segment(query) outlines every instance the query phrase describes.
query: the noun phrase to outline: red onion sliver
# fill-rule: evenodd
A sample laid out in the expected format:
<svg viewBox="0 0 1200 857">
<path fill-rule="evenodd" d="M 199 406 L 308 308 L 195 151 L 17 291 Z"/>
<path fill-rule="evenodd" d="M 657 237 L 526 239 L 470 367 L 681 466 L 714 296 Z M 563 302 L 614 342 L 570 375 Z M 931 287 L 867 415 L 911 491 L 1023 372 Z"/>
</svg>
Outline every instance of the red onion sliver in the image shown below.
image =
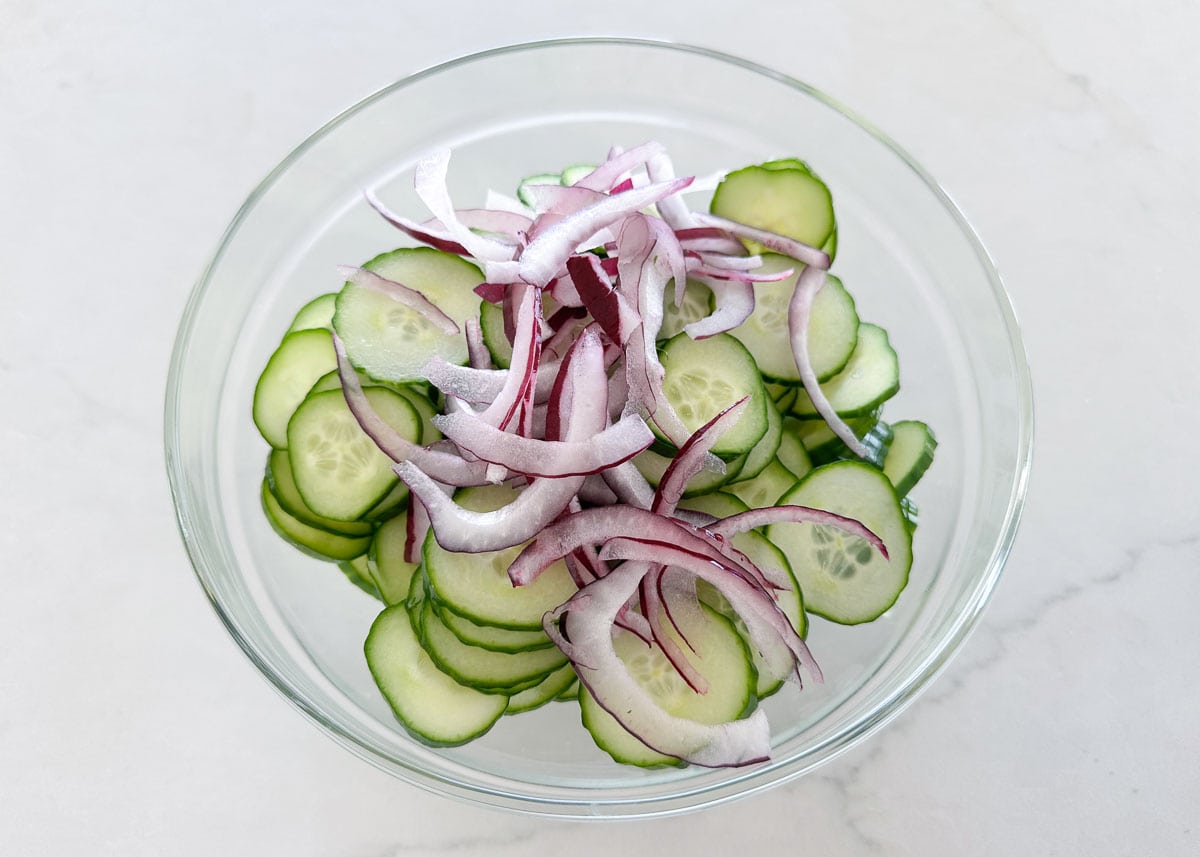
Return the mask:
<svg viewBox="0 0 1200 857">
<path fill-rule="evenodd" d="M 449 195 L 446 181 L 450 156 L 449 150 L 442 150 L 418 161 L 415 172 L 414 189 L 433 215 L 439 219 L 450 236 L 468 251 L 470 255 L 479 260 L 500 262 L 513 260 L 517 252 L 517 245 L 503 242 L 474 233 L 460 221 Z"/>
<path fill-rule="evenodd" d="M 780 234 L 756 228 L 711 214 L 698 213 L 693 216 L 698 224 L 715 226 L 733 235 L 755 241 L 776 252 L 781 253 L 808 265 L 827 270 L 832 262 L 827 253 L 812 246 Z"/>
<path fill-rule="evenodd" d="M 885 559 L 889 558 L 888 550 L 883 542 L 877 535 L 858 520 L 823 510 L 794 505 L 785 505 L 765 508 L 756 508 L 720 519 L 707 526 L 710 531 L 728 538 L 738 534 L 758 527 L 780 522 L 797 523 L 810 523 L 834 527 L 846 533 L 863 539 L 873 546 Z"/>
<path fill-rule="evenodd" d="M 838 415 L 821 388 L 810 360 L 808 350 L 808 329 L 813 301 L 825 282 L 825 270 L 810 266 L 802 270 L 789 305 L 788 319 L 791 349 L 804 387 L 817 411 L 837 437 L 859 458 L 868 459 L 871 453 L 845 421 Z"/>
<path fill-rule="evenodd" d="M 400 283 L 383 277 L 364 268 L 349 266 L 337 266 L 338 273 L 356 285 L 386 295 L 402 305 L 416 312 L 447 334 L 458 334 L 460 330 L 456 322 L 419 291 Z"/>
<path fill-rule="evenodd" d="M 743 765 L 767 759 L 770 751 L 769 728 L 762 708 L 746 719 L 715 725 L 705 725 L 666 713 L 634 679 L 616 653 L 611 633 L 618 614 L 640 585 L 642 569 L 628 563 L 579 591 L 576 595 L 545 617 L 544 626 L 549 636 L 570 659 L 580 679 L 594 699 L 628 731 L 652 749 L 697 765 L 714 767 Z"/>
<path fill-rule="evenodd" d="M 664 515 L 672 515 L 690 480 L 705 467 L 710 450 L 717 440 L 739 420 L 749 402 L 749 397 L 744 397 L 721 411 L 692 434 L 679 450 L 662 476 L 651 507 L 652 511 Z M 721 462 L 722 472 L 725 465 Z"/>
<path fill-rule="evenodd" d="M 442 251 L 462 256 L 470 256 L 469 251 L 459 243 L 447 232 L 418 222 L 393 212 L 371 191 L 367 189 L 364 193 L 365 200 L 377 213 L 394 226 L 419 241 Z"/>
<path fill-rule="evenodd" d="M 727 279 L 720 279 L 704 276 L 694 277 L 709 288 L 714 296 L 714 311 L 706 317 L 685 325 L 684 330 L 692 339 L 702 339 L 734 329 L 745 321 L 752 314 L 755 304 L 753 288 L 750 283 Z"/>
</svg>

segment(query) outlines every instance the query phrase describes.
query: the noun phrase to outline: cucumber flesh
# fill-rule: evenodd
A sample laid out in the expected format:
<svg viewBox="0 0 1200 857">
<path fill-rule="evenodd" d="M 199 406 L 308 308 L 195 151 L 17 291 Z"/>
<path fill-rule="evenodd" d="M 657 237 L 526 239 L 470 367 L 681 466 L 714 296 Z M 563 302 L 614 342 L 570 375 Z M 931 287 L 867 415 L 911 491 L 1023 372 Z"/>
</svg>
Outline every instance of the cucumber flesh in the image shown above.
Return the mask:
<svg viewBox="0 0 1200 857">
<path fill-rule="evenodd" d="M 761 375 L 751 355 L 737 339 L 724 333 L 701 340 L 693 340 L 686 334 L 679 334 L 667 342 L 662 351 L 661 361 L 665 371 L 662 390 L 689 433 L 697 430 L 723 410 L 743 398 L 750 399 L 736 424 L 717 439 L 711 451 L 727 461 L 748 453 L 767 431 L 766 394 Z"/>
<path fill-rule="evenodd" d="M 804 595 L 806 611 L 841 624 L 857 624 L 874 620 L 890 608 L 906 585 L 912 560 L 911 534 L 892 483 L 876 467 L 853 461 L 839 461 L 813 470 L 780 499 L 780 503 L 810 506 L 856 519 L 881 538 L 890 553 L 887 560 L 864 540 L 823 524 L 772 523 L 767 529 L 767 536 L 787 557 Z"/>
<path fill-rule="evenodd" d="M 336 534 L 354 538 L 372 535 L 373 528 L 370 523 L 355 521 L 341 521 L 321 516 L 308 507 L 296 486 L 291 467 L 290 456 L 287 450 L 275 449 L 269 454 L 266 472 L 268 486 L 281 507 L 290 515 L 311 526 Z"/>
<path fill-rule="evenodd" d="M 508 701 L 505 696 L 483 693 L 460 684 L 437 668 L 419 642 L 405 605 L 394 605 L 381 612 L 371 627 L 364 648 L 367 663 L 376 683 L 398 719 L 414 737 L 431 746 L 458 746 L 476 738 L 488 731 L 504 712 Z"/>
<path fill-rule="evenodd" d="M 328 293 L 315 298 L 305 305 L 298 311 L 289 328 L 288 332 L 311 329 L 319 329 L 332 330 L 332 321 L 336 306 L 337 293 Z"/>
<path fill-rule="evenodd" d="M 899 390 L 899 369 L 897 356 L 888 339 L 886 331 L 873 324 L 862 323 L 859 327 L 858 341 L 853 354 L 840 372 L 820 385 L 834 410 L 842 417 L 852 417 L 864 415 L 876 409 Z M 792 415 L 802 418 L 815 418 L 819 415 L 806 391 L 801 391 L 790 411 Z"/>
<path fill-rule="evenodd" d="M 254 421 L 261 435 L 274 449 L 287 449 L 287 428 L 289 420 L 317 380 L 336 368 L 336 359 L 331 336 L 326 329 L 299 331 L 287 334 L 269 360 L 256 385 L 252 409 Z"/>
<path fill-rule="evenodd" d="M 774 167 L 752 166 L 729 173 L 715 191 L 710 207 L 713 214 L 751 226 L 780 234 L 816 247 L 821 247 L 835 230 L 835 221 L 831 195 L 827 186 L 805 165 L 804 169 L 791 168 L 776 160 Z M 764 249 L 756 242 L 746 241 L 747 248 L 752 254 Z"/>
<path fill-rule="evenodd" d="M 465 364 L 468 356 L 465 336 L 446 332 L 418 312 L 379 292 L 348 282 L 339 294 L 333 324 L 353 364 L 378 380 L 400 382 L 421 380 L 423 369 L 435 355 L 455 364 Z M 429 248 L 405 248 L 373 258 L 363 266 L 384 278 L 399 282 L 420 292 L 462 328 L 467 320 L 478 317 L 481 298 L 472 290 L 483 281 L 483 275 L 475 266 L 457 256 Z"/>
<path fill-rule="evenodd" d="M 308 555 L 324 560 L 348 560 L 360 555 L 369 548 L 371 541 L 370 536 L 354 537 L 335 534 L 309 525 L 288 514 L 278 503 L 264 479 L 262 485 L 260 497 L 269 524 L 284 540 Z"/>
<path fill-rule="evenodd" d="M 898 496 L 904 498 L 925 473 L 933 461 L 937 441 L 928 425 L 918 421 L 901 421 L 892 424 L 893 437 L 891 446 L 883 460 L 883 471 L 894 484 Z"/>
<path fill-rule="evenodd" d="M 332 390 L 311 395 L 297 409 L 288 425 L 288 448 L 297 489 L 310 509 L 324 517 L 348 521 L 357 520 L 388 494 L 398 481 L 392 469 L 392 461 L 359 426 L 341 391 Z M 363 391 L 376 412 L 406 438 L 415 442 L 420 433 L 420 418 L 405 398 L 383 387 L 373 387 Z"/>
</svg>

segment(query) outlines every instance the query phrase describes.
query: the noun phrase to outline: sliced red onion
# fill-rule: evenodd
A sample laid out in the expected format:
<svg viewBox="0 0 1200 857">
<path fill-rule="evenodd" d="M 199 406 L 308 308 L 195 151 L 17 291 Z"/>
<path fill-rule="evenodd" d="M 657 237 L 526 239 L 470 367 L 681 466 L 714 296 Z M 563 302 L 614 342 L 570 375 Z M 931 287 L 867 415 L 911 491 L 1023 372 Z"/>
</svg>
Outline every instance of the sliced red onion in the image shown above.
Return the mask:
<svg viewBox="0 0 1200 857">
<path fill-rule="evenodd" d="M 661 143 L 649 141 L 628 150 L 614 149 L 607 160 L 595 168 L 592 172 L 575 182 L 573 186 L 608 192 L 617 192 L 615 187 L 624 174 L 645 164 L 650 157 L 665 150 Z"/>
<path fill-rule="evenodd" d="M 710 531 L 728 538 L 755 528 L 781 522 L 794 523 L 810 523 L 834 527 L 848 534 L 864 539 L 885 558 L 889 558 L 888 550 L 883 542 L 877 535 L 858 520 L 819 509 L 794 505 L 784 505 L 775 507 L 755 508 L 718 520 L 707 526 Z"/>
<path fill-rule="evenodd" d="M 491 355 L 482 337 L 481 328 L 477 318 L 473 317 L 465 320 L 465 335 L 468 351 L 468 359 L 471 367 L 478 370 L 487 370 L 492 368 Z"/>
<path fill-rule="evenodd" d="M 689 178 L 662 183 L 651 184 L 644 188 L 631 190 L 615 196 L 607 196 L 599 202 L 573 213 L 531 241 L 521 254 L 518 261 L 520 276 L 524 281 L 543 287 L 562 270 L 566 260 L 584 240 L 592 236 L 599 230 L 609 227 L 643 208 L 677 192 L 691 183 Z"/>
<path fill-rule="evenodd" d="M 360 287 L 383 294 L 400 304 L 416 312 L 444 332 L 452 335 L 460 333 L 456 322 L 447 315 L 421 292 L 398 282 L 383 277 L 367 269 L 351 266 L 337 266 L 338 274 Z"/>
<path fill-rule="evenodd" d="M 694 277 L 710 289 L 714 296 L 714 310 L 710 315 L 684 326 L 684 332 L 694 339 L 702 339 L 731 330 L 742 324 L 752 314 L 755 304 L 753 287 L 750 283 L 704 276 Z"/>
<path fill-rule="evenodd" d="M 580 490 L 578 495 L 581 500 L 591 506 L 609 506 L 620 500 L 603 479 L 601 474 L 594 474 L 588 476 Z"/>
<path fill-rule="evenodd" d="M 458 456 L 416 444 L 404 437 L 378 415 L 370 404 L 355 370 L 346 353 L 344 344 L 335 333 L 332 338 L 338 365 L 339 377 L 347 404 L 359 425 L 381 451 L 397 462 L 411 461 L 419 465 L 439 482 L 456 486 L 476 486 L 486 483 L 486 466 L 477 462 L 468 462 Z"/>
<path fill-rule="evenodd" d="M 475 512 L 464 509 L 440 491 L 436 483 L 412 462 L 404 461 L 394 466 L 395 472 L 426 507 L 436 540 L 445 550 L 472 553 L 500 550 L 528 541 L 553 522 L 562 512 L 583 483 L 584 477 L 580 476 L 557 479 L 537 479 L 520 493 L 515 500 L 501 508 L 491 512 Z"/>
<path fill-rule="evenodd" d="M 611 634 L 619 612 L 641 584 L 642 569 L 628 563 L 586 587 L 554 611 L 547 614 L 543 622 L 547 633 L 573 664 L 581 682 L 596 701 L 628 731 L 653 750 L 702 766 L 716 767 L 745 765 L 767 759 L 770 752 L 770 736 L 765 714 L 761 708 L 746 719 L 710 726 L 670 715 L 660 708 L 629 672 L 616 653 Z"/>
<path fill-rule="evenodd" d="M 505 384 L 485 411 L 480 413 L 480 418 L 493 426 L 504 428 L 520 415 L 518 409 L 522 400 L 531 387 L 535 389 L 540 351 L 540 321 L 541 299 L 538 290 L 526 287 L 522 292 L 517 310 L 512 355 Z"/>
<path fill-rule="evenodd" d="M 808 330 L 813 301 L 825 282 L 825 271 L 810 265 L 801 272 L 789 306 L 788 319 L 791 349 L 804 387 L 817 411 L 831 430 L 858 458 L 869 459 L 871 453 L 845 421 L 838 415 L 821 388 L 810 360 L 808 349 Z"/>
<path fill-rule="evenodd" d="M 597 474 L 630 459 L 653 443 L 654 435 L 639 416 L 630 414 L 586 440 L 573 442 L 545 440 L 517 436 L 488 425 L 480 419 L 462 414 L 447 416 L 435 416 L 431 422 L 448 438 L 482 460 L 502 465 L 515 472 L 534 477 L 558 477 Z"/>
<path fill-rule="evenodd" d="M 701 225 L 715 226 L 733 235 L 755 241 L 772 250 L 812 266 L 827 270 L 831 262 L 829 255 L 819 249 L 779 234 L 760 229 L 710 214 L 696 213 L 694 217 L 696 222 Z"/>
<path fill-rule="evenodd" d="M 695 693 L 706 694 L 709 689 L 709 682 L 696 668 L 686 654 L 667 631 L 663 623 L 664 617 L 672 625 L 686 646 L 694 652 L 694 648 L 683 634 L 666 604 L 661 586 L 663 571 L 661 566 L 643 562 L 645 569 L 639 588 L 642 615 L 647 618 L 654 642 L 681 678 Z"/>
<path fill-rule="evenodd" d="M 364 196 L 369 205 L 388 222 L 415 239 L 444 252 L 465 256 L 471 255 L 468 250 L 459 243 L 445 230 L 426 225 L 393 212 L 371 191 L 366 190 Z"/>
<path fill-rule="evenodd" d="M 632 462 L 627 462 L 603 471 L 600 476 L 617 497 L 620 502 L 641 509 L 649 509 L 653 501 L 654 490 Z"/>
<path fill-rule="evenodd" d="M 522 234 L 527 233 L 533 225 L 533 219 L 526 214 L 490 207 L 479 209 L 457 209 L 456 213 L 458 220 L 468 228 L 504 235 L 514 242 L 519 242 Z"/>
<path fill-rule="evenodd" d="M 615 289 L 600 265 L 600 261 L 594 254 L 583 254 L 570 257 L 566 262 L 567 271 L 584 305 L 612 341 L 624 345 L 641 323 L 638 313 L 631 307 L 622 294 Z"/>
<path fill-rule="evenodd" d="M 505 300 L 509 284 L 503 283 L 485 282 L 475 287 L 473 291 L 477 294 L 485 301 L 489 303 L 499 305 Z"/>
<path fill-rule="evenodd" d="M 513 585 L 518 586 L 530 583 L 543 571 L 563 556 L 580 546 L 601 544 L 619 534 L 636 535 L 678 545 L 731 569 L 748 581 L 755 579 L 752 562 L 726 542 L 677 520 L 644 509 L 624 504 L 591 508 L 564 517 L 542 531 L 511 564 L 508 573 Z M 756 579 L 764 580 L 759 572 Z"/>
<path fill-rule="evenodd" d="M 421 371 L 420 375 L 440 391 L 475 404 L 494 402 L 503 392 L 510 379 L 513 369 L 481 369 L 449 363 L 443 358 L 435 356 Z M 542 362 L 534 386 L 535 402 L 545 402 L 548 398 L 553 384 L 557 363 Z"/>
<path fill-rule="evenodd" d="M 546 227 L 555 219 L 560 219 L 604 199 L 606 193 L 577 185 L 568 186 L 558 185 L 526 185 L 525 190 L 533 200 L 533 208 L 538 215 L 537 228 L 532 231 L 531 236 L 542 230 L 544 218 Z"/>
<path fill-rule="evenodd" d="M 712 447 L 720 437 L 738 422 L 749 402 L 749 397 L 743 397 L 714 416 L 689 437 L 669 464 L 660 481 L 651 509 L 658 514 L 672 515 L 690 480 L 707 465 L 712 466 L 709 453 Z M 718 461 L 721 473 L 725 470 L 724 462 Z"/>
<path fill-rule="evenodd" d="M 422 562 L 422 550 L 424 542 L 430 528 L 430 521 L 426 509 L 419 499 L 410 494 L 409 509 L 406 521 L 406 536 L 404 550 L 404 560 L 412 565 Z"/>
<path fill-rule="evenodd" d="M 696 554 L 674 544 L 634 538 L 618 537 L 606 542 L 600 553 L 601 559 L 652 562 L 685 570 L 709 583 L 721 593 L 744 623 L 752 643 L 770 674 L 785 674 L 794 666 L 797 679 L 802 665 L 817 682 L 823 681 L 821 671 L 808 648 L 771 596 L 728 567 L 723 567 L 704 556 Z"/>
<path fill-rule="evenodd" d="M 663 221 L 673 229 L 688 228 L 695 225 L 692 213 L 680 197 L 664 198 L 656 205 Z M 647 177 L 653 182 L 669 181 L 676 178 L 673 163 L 664 148 L 649 154 L 646 163 Z"/>
<path fill-rule="evenodd" d="M 460 221 L 449 194 L 447 186 L 447 178 L 450 150 L 442 150 L 418 161 L 415 171 L 414 190 L 435 217 L 439 219 L 450 236 L 468 251 L 470 255 L 480 260 L 500 262 L 514 260 L 518 249 L 515 243 L 504 242 L 477 234 Z"/>
</svg>

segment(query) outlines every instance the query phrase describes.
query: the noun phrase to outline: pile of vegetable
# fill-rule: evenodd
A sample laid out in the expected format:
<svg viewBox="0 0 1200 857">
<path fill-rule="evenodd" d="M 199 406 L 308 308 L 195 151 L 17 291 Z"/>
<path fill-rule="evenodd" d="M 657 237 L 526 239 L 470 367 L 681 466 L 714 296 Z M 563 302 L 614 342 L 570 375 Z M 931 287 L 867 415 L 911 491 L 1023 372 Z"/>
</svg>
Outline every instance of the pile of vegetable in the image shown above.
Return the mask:
<svg viewBox="0 0 1200 857">
<path fill-rule="evenodd" d="M 612 150 L 602 163 L 526 178 L 513 199 L 489 192 L 487 208 L 456 209 L 446 189 L 448 152 L 419 162 L 414 187 L 433 219 L 411 220 L 368 193 L 367 202 L 415 244 L 340 271 L 344 286 L 303 306 L 261 375 L 254 397 L 254 421 L 270 447 L 261 499 L 271 526 L 300 550 L 338 563 L 348 579 L 386 605 L 367 634 L 364 654 L 381 691 L 410 734 L 429 744 L 453 747 L 483 735 L 501 718 L 557 700 L 577 700 L 584 727 L 616 761 L 638 765 L 744 766 L 770 757 L 770 728 L 758 702 L 788 681 L 823 680 L 806 640 L 810 614 L 847 625 L 871 621 L 890 609 L 908 580 L 915 510 L 906 495 L 932 462 L 935 438 L 921 422 L 884 423 L 880 407 L 899 390 L 899 366 L 885 329 L 860 320 L 854 298 L 830 270 L 838 235 L 830 191 L 805 162 L 788 158 L 738 170 L 721 177 L 706 213 L 686 206 L 695 179 L 677 176 L 664 148 L 654 143 Z"/>
</svg>

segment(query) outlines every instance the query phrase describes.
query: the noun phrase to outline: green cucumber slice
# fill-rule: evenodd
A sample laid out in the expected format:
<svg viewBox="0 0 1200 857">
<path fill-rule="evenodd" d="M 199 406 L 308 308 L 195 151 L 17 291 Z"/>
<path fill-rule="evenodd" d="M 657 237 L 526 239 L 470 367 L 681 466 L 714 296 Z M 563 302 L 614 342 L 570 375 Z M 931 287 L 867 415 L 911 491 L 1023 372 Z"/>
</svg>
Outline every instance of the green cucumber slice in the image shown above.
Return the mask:
<svg viewBox="0 0 1200 857">
<path fill-rule="evenodd" d="M 739 482 L 752 479 L 761 473 L 776 457 L 783 431 L 783 419 L 774 402 L 768 396 L 764 401 L 767 417 L 767 428 L 762 437 L 746 455 L 744 464 L 739 470 L 736 478 Z"/>
<path fill-rule="evenodd" d="M 873 411 L 898 392 L 900 386 L 898 359 L 884 329 L 872 324 L 862 323 L 859 327 L 858 342 L 850 359 L 839 373 L 820 385 L 831 405 L 838 414 L 845 418 L 865 415 Z M 794 416 L 805 419 L 818 418 L 818 413 L 806 391 L 800 391 L 790 413 Z"/>
<path fill-rule="evenodd" d="M 510 696 L 506 716 L 533 710 L 554 700 L 563 698 L 562 694 L 568 691 L 577 680 L 573 665 L 567 664 L 546 676 L 541 682 L 534 686 L 518 692 Z"/>
<path fill-rule="evenodd" d="M 356 521 L 388 494 L 398 481 L 392 469 L 392 462 L 360 428 L 341 391 L 333 390 L 309 395 L 297 409 L 288 426 L 288 445 L 293 475 L 299 492 L 308 506 L 317 514 L 338 520 Z M 374 410 L 403 436 L 415 442 L 420 434 L 420 421 L 416 412 L 404 397 L 383 387 L 371 387 L 364 391 Z"/>
<path fill-rule="evenodd" d="M 783 384 L 798 385 L 802 382 L 792 352 L 788 319 L 790 303 L 801 267 L 796 261 L 781 255 L 763 254 L 763 273 L 779 272 L 790 268 L 799 269 L 786 280 L 776 283 L 764 283 L 755 287 L 755 308 L 748 318 L 730 333 L 747 347 L 765 378 Z M 854 300 L 837 277 L 828 274 L 826 283 L 813 301 L 809 326 L 808 350 L 810 362 L 820 382 L 830 379 L 845 368 L 855 350 L 860 322 Z"/>
<path fill-rule="evenodd" d="M 674 300 L 674 279 L 668 283 L 664 294 L 663 317 L 657 337 L 659 341 L 668 340 L 682 333 L 685 326 L 704 318 L 713 313 L 714 297 L 712 291 L 702 283 L 688 280 L 681 305 L 676 307 Z"/>
<path fill-rule="evenodd" d="M 663 386 L 664 394 L 689 432 L 694 432 L 727 407 L 746 397 L 750 399 L 738 422 L 718 439 L 712 448 L 714 454 L 728 461 L 749 452 L 767 431 L 768 422 L 766 403 L 767 397 L 757 365 L 743 344 L 729 334 L 720 334 L 701 340 L 694 340 L 685 334 L 679 334 L 667 342 L 661 353 L 661 361 L 665 371 Z"/>
<path fill-rule="evenodd" d="M 290 418 L 318 379 L 336 368 L 336 359 L 331 336 L 326 329 L 299 331 L 287 334 L 269 360 L 256 385 L 252 409 L 254 421 L 261 435 L 274 449 L 287 449 L 287 428 Z"/>
<path fill-rule="evenodd" d="M 291 516 L 310 526 L 353 538 L 372 535 L 373 527 L 370 523 L 355 521 L 342 521 L 320 516 L 308 507 L 296 486 L 291 467 L 290 456 L 287 450 L 274 449 L 268 456 L 266 475 L 269 488 L 281 507 Z"/>
<path fill-rule="evenodd" d="M 783 161 L 773 161 L 771 167 L 751 166 L 729 173 L 714 192 L 710 208 L 713 214 L 758 228 L 784 235 L 815 247 L 821 247 L 835 230 L 835 220 L 831 194 L 827 186 L 805 165 L 803 169 L 790 167 Z M 764 248 L 752 241 L 744 241 L 750 253 L 761 252 Z"/>
<path fill-rule="evenodd" d="M 352 559 L 367 551 L 371 542 L 370 536 L 352 537 L 335 534 L 309 525 L 293 517 L 283 509 L 270 491 L 265 478 L 262 483 L 260 498 L 269 524 L 284 540 L 308 555 L 319 559 L 335 561 Z"/>
<path fill-rule="evenodd" d="M 773 459 L 768 466 L 753 478 L 728 484 L 724 489 L 741 499 L 751 508 L 761 508 L 775 506 L 779 498 L 797 482 L 797 477 L 777 460 Z"/>
<path fill-rule="evenodd" d="M 524 631 L 479 624 L 458 615 L 447 609 L 439 609 L 438 616 L 444 626 L 448 629 L 465 644 L 497 652 L 517 653 L 552 647 L 553 643 L 544 631 Z"/>
<path fill-rule="evenodd" d="M 315 329 L 332 330 L 332 321 L 336 306 L 337 293 L 329 293 L 317 297 L 305 304 L 297 313 L 288 329 L 288 333 L 300 330 Z"/>
<path fill-rule="evenodd" d="M 439 669 L 419 643 L 406 608 L 402 605 L 394 605 L 383 610 L 372 625 L 364 646 L 366 660 L 372 676 L 397 718 L 415 738 L 432 746 L 458 746 L 486 733 L 506 710 L 507 697 L 483 693 L 460 684 Z"/>
<path fill-rule="evenodd" d="M 702 469 L 690 480 L 683 494 L 684 497 L 692 497 L 708 493 L 719 488 L 737 475 L 745 461 L 745 455 L 725 463 L 725 473 L 719 473 L 712 470 Z M 660 455 L 651 448 L 640 453 L 632 459 L 635 466 L 650 485 L 657 488 L 672 460 L 670 457 Z"/>
<path fill-rule="evenodd" d="M 912 489 L 932 464 L 937 444 L 936 438 L 927 424 L 919 421 L 901 421 L 892 424 L 893 437 L 891 445 L 883 461 L 883 472 L 894 484 L 897 493 L 902 499 Z"/>
<path fill-rule="evenodd" d="M 337 563 L 338 567 L 349 581 L 364 592 L 378 600 L 382 600 L 382 596 L 373 582 L 369 570 L 369 562 L 367 554 L 362 554 L 351 560 L 342 560 Z"/>
<path fill-rule="evenodd" d="M 829 526 L 778 522 L 767 527 L 767 537 L 786 555 L 804 594 L 805 610 L 841 624 L 858 624 L 876 619 L 893 605 L 907 583 L 912 561 L 910 532 L 893 485 L 877 468 L 859 462 L 841 461 L 816 468 L 780 499 L 781 504 L 805 505 L 848 516 L 862 523 L 883 540 L 891 557 L 886 560 L 865 541 Z"/>
<path fill-rule="evenodd" d="M 798 422 L 794 419 L 785 417 L 779 446 L 776 456 L 778 461 L 797 478 L 804 476 L 813 467 L 809 454 L 797 433 L 797 426 L 807 425 Z"/>
<path fill-rule="evenodd" d="M 447 333 L 420 314 L 382 293 L 347 282 L 339 294 L 333 324 L 353 364 L 374 378 L 394 382 L 420 380 L 421 371 L 435 355 L 451 363 L 464 364 L 468 357 L 465 335 Z M 363 266 L 383 277 L 399 282 L 423 294 L 462 328 L 467 319 L 478 318 L 481 299 L 473 290 L 483 281 L 483 275 L 475 266 L 457 256 L 429 248 L 402 248 L 372 259 Z"/>
<path fill-rule="evenodd" d="M 374 535 L 369 552 L 369 572 L 371 580 L 378 590 L 384 602 L 390 605 L 403 603 L 408 596 L 413 577 L 420 567 L 420 563 L 409 563 L 403 558 L 407 534 L 407 508 L 379 526 Z"/>
<path fill-rule="evenodd" d="M 426 600 L 420 616 L 421 641 L 430 657 L 439 668 L 460 683 L 486 693 L 511 694 L 538 684 L 549 674 L 567 663 L 567 657 L 556 647 L 543 648 L 520 653 L 500 652 L 466 644 L 446 627 L 430 602 Z"/>
<path fill-rule="evenodd" d="M 439 606 L 479 624 L 518 630 L 541 630 L 543 615 L 572 596 L 577 588 L 565 564 L 561 560 L 549 567 L 533 583 L 513 588 L 507 574 L 508 567 L 525 546 L 521 545 L 499 551 L 470 554 L 443 550 L 431 531 L 423 546 L 424 565 L 433 598 Z M 460 490 L 454 500 L 471 511 L 492 511 L 511 502 L 518 495 L 516 490 L 503 484 Z"/>
</svg>

